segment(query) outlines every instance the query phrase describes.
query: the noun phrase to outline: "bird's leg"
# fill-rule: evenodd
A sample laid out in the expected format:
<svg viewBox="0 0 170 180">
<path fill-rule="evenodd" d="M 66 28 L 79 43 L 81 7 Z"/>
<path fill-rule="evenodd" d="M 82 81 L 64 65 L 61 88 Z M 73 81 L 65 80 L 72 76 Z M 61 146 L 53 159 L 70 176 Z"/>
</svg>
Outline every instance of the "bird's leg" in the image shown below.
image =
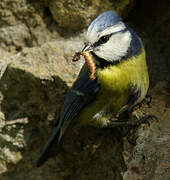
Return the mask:
<svg viewBox="0 0 170 180">
<path fill-rule="evenodd" d="M 116 115 L 116 118 L 118 118 L 123 114 L 129 109 L 129 104 L 128 104 L 124 106 L 123 106 Z"/>
<path fill-rule="evenodd" d="M 150 127 L 150 120 L 154 120 L 158 121 L 158 118 L 154 115 L 148 114 L 150 115 L 146 115 L 138 120 L 134 121 L 127 121 L 128 124 L 126 125 L 138 127 L 142 124 L 148 124 Z"/>
<path fill-rule="evenodd" d="M 120 109 L 119 111 L 116 115 L 117 118 L 121 116 L 121 115 L 127 111 L 129 112 L 127 113 L 133 112 L 135 110 L 139 109 L 142 105 L 143 104 L 148 104 L 146 105 L 150 106 L 152 99 L 152 97 L 151 96 L 147 94 L 144 100 L 140 103 L 135 105 L 136 106 L 131 107 L 132 105 L 131 101 Z"/>
<path fill-rule="evenodd" d="M 158 121 L 158 118 L 156 116 L 152 115 L 147 115 L 143 117 L 138 120 L 134 121 L 128 121 L 114 120 L 116 119 L 112 120 L 112 118 L 109 122 L 108 126 L 111 127 L 115 127 L 116 125 L 121 126 L 127 126 L 138 127 L 142 124 L 146 124 L 150 125 L 150 121 L 148 120 L 153 119 L 151 120 L 156 119 L 154 120 Z"/>
<path fill-rule="evenodd" d="M 150 120 L 153 119 L 151 120 L 156 119 L 154 120 L 158 121 L 158 118 L 156 116 L 152 115 L 145 115 L 145 116 L 139 119 L 140 120 L 132 121 L 115 120 L 115 118 L 109 121 L 108 127 L 112 128 L 117 126 L 122 127 L 127 127 L 127 128 L 122 130 L 121 133 L 123 133 L 123 136 L 126 137 L 128 142 L 133 145 L 136 145 L 136 139 L 132 138 L 133 135 L 134 137 L 134 131 L 142 124 L 148 124 L 150 127 Z"/>
</svg>

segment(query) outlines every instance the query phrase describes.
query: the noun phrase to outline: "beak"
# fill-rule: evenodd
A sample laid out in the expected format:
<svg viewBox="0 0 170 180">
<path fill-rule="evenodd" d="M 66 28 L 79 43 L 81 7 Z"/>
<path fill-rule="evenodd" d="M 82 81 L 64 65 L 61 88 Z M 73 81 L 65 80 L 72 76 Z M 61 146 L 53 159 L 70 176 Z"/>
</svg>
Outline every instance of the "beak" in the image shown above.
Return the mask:
<svg viewBox="0 0 170 180">
<path fill-rule="evenodd" d="M 88 44 L 86 45 L 85 46 L 82 50 L 82 52 L 89 51 L 93 51 L 93 48 L 89 45 Z"/>
</svg>

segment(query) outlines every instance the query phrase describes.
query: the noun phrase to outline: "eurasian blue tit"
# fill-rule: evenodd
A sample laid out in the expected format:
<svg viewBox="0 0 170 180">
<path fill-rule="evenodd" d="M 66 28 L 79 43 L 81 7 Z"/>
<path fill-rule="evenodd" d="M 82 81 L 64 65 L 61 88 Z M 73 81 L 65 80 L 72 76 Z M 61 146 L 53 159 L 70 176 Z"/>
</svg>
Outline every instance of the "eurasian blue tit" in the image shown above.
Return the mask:
<svg viewBox="0 0 170 180">
<path fill-rule="evenodd" d="M 81 70 L 77 79 L 70 90 L 70 91 L 61 110 L 59 122 L 57 126 L 54 130 L 38 160 L 37 165 L 38 167 L 47 159 L 47 155 L 49 150 L 55 141 L 60 141 L 65 131 L 73 119 L 76 119 L 76 123 L 83 125 L 90 125 L 100 127 L 108 127 L 111 122 L 112 117 L 117 117 L 122 113 L 131 109 L 135 105 L 144 99 L 148 90 L 149 84 L 149 79 L 144 48 L 141 40 L 135 32 L 126 24 L 122 20 L 114 11 L 107 11 L 96 18 L 89 26 L 85 36 L 85 46 L 81 52 L 89 52 L 93 55 L 96 67 L 96 80 L 90 80 L 89 75 L 89 70 L 87 64 L 85 63 Z"/>
</svg>

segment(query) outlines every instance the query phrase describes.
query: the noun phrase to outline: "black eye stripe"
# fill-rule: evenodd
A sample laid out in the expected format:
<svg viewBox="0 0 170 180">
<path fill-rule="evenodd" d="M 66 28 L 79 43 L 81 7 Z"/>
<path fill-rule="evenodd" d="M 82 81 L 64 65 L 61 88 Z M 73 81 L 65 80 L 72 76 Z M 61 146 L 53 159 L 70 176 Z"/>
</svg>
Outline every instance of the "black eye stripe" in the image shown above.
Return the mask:
<svg viewBox="0 0 170 180">
<path fill-rule="evenodd" d="M 119 31 L 106 35 L 101 37 L 98 41 L 93 44 L 93 47 L 96 47 L 107 42 L 110 38 L 111 36 L 120 32 L 124 33 L 125 32 L 127 31 L 126 27 L 124 30 Z"/>
<path fill-rule="evenodd" d="M 95 47 L 96 47 L 107 42 L 112 35 L 113 34 L 108 34 L 110 35 L 103 36 L 96 42 L 92 45 Z"/>
<path fill-rule="evenodd" d="M 100 42 L 103 44 L 107 42 L 112 35 L 113 34 L 108 34 L 110 35 L 103 36 L 99 39 L 99 43 Z"/>
</svg>

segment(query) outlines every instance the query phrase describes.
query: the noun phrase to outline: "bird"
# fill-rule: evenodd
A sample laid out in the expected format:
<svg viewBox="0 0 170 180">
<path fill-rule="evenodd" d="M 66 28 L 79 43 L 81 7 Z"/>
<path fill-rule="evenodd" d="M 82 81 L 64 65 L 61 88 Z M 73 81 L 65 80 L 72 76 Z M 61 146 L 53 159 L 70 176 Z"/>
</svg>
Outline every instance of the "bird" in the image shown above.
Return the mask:
<svg viewBox="0 0 170 180">
<path fill-rule="evenodd" d="M 81 52 L 90 52 L 94 58 L 94 62 L 96 66 L 96 78 L 92 80 L 89 77 L 89 70 L 86 63 L 83 65 L 77 78 L 70 90 L 61 109 L 59 120 L 48 141 L 40 155 L 37 164 L 38 167 L 44 163 L 48 158 L 48 154 L 54 143 L 55 142 L 60 142 L 64 134 L 71 122 L 75 119 L 76 122 L 82 126 L 90 125 L 101 128 L 108 127 L 115 124 L 119 124 L 118 117 L 125 112 L 130 111 L 133 107 L 144 99 L 147 93 L 149 86 L 149 79 L 145 49 L 143 44 L 140 38 L 132 28 L 124 22 L 120 16 L 113 10 L 110 10 L 103 13 L 91 22 L 85 34 L 85 45 Z"/>
</svg>

